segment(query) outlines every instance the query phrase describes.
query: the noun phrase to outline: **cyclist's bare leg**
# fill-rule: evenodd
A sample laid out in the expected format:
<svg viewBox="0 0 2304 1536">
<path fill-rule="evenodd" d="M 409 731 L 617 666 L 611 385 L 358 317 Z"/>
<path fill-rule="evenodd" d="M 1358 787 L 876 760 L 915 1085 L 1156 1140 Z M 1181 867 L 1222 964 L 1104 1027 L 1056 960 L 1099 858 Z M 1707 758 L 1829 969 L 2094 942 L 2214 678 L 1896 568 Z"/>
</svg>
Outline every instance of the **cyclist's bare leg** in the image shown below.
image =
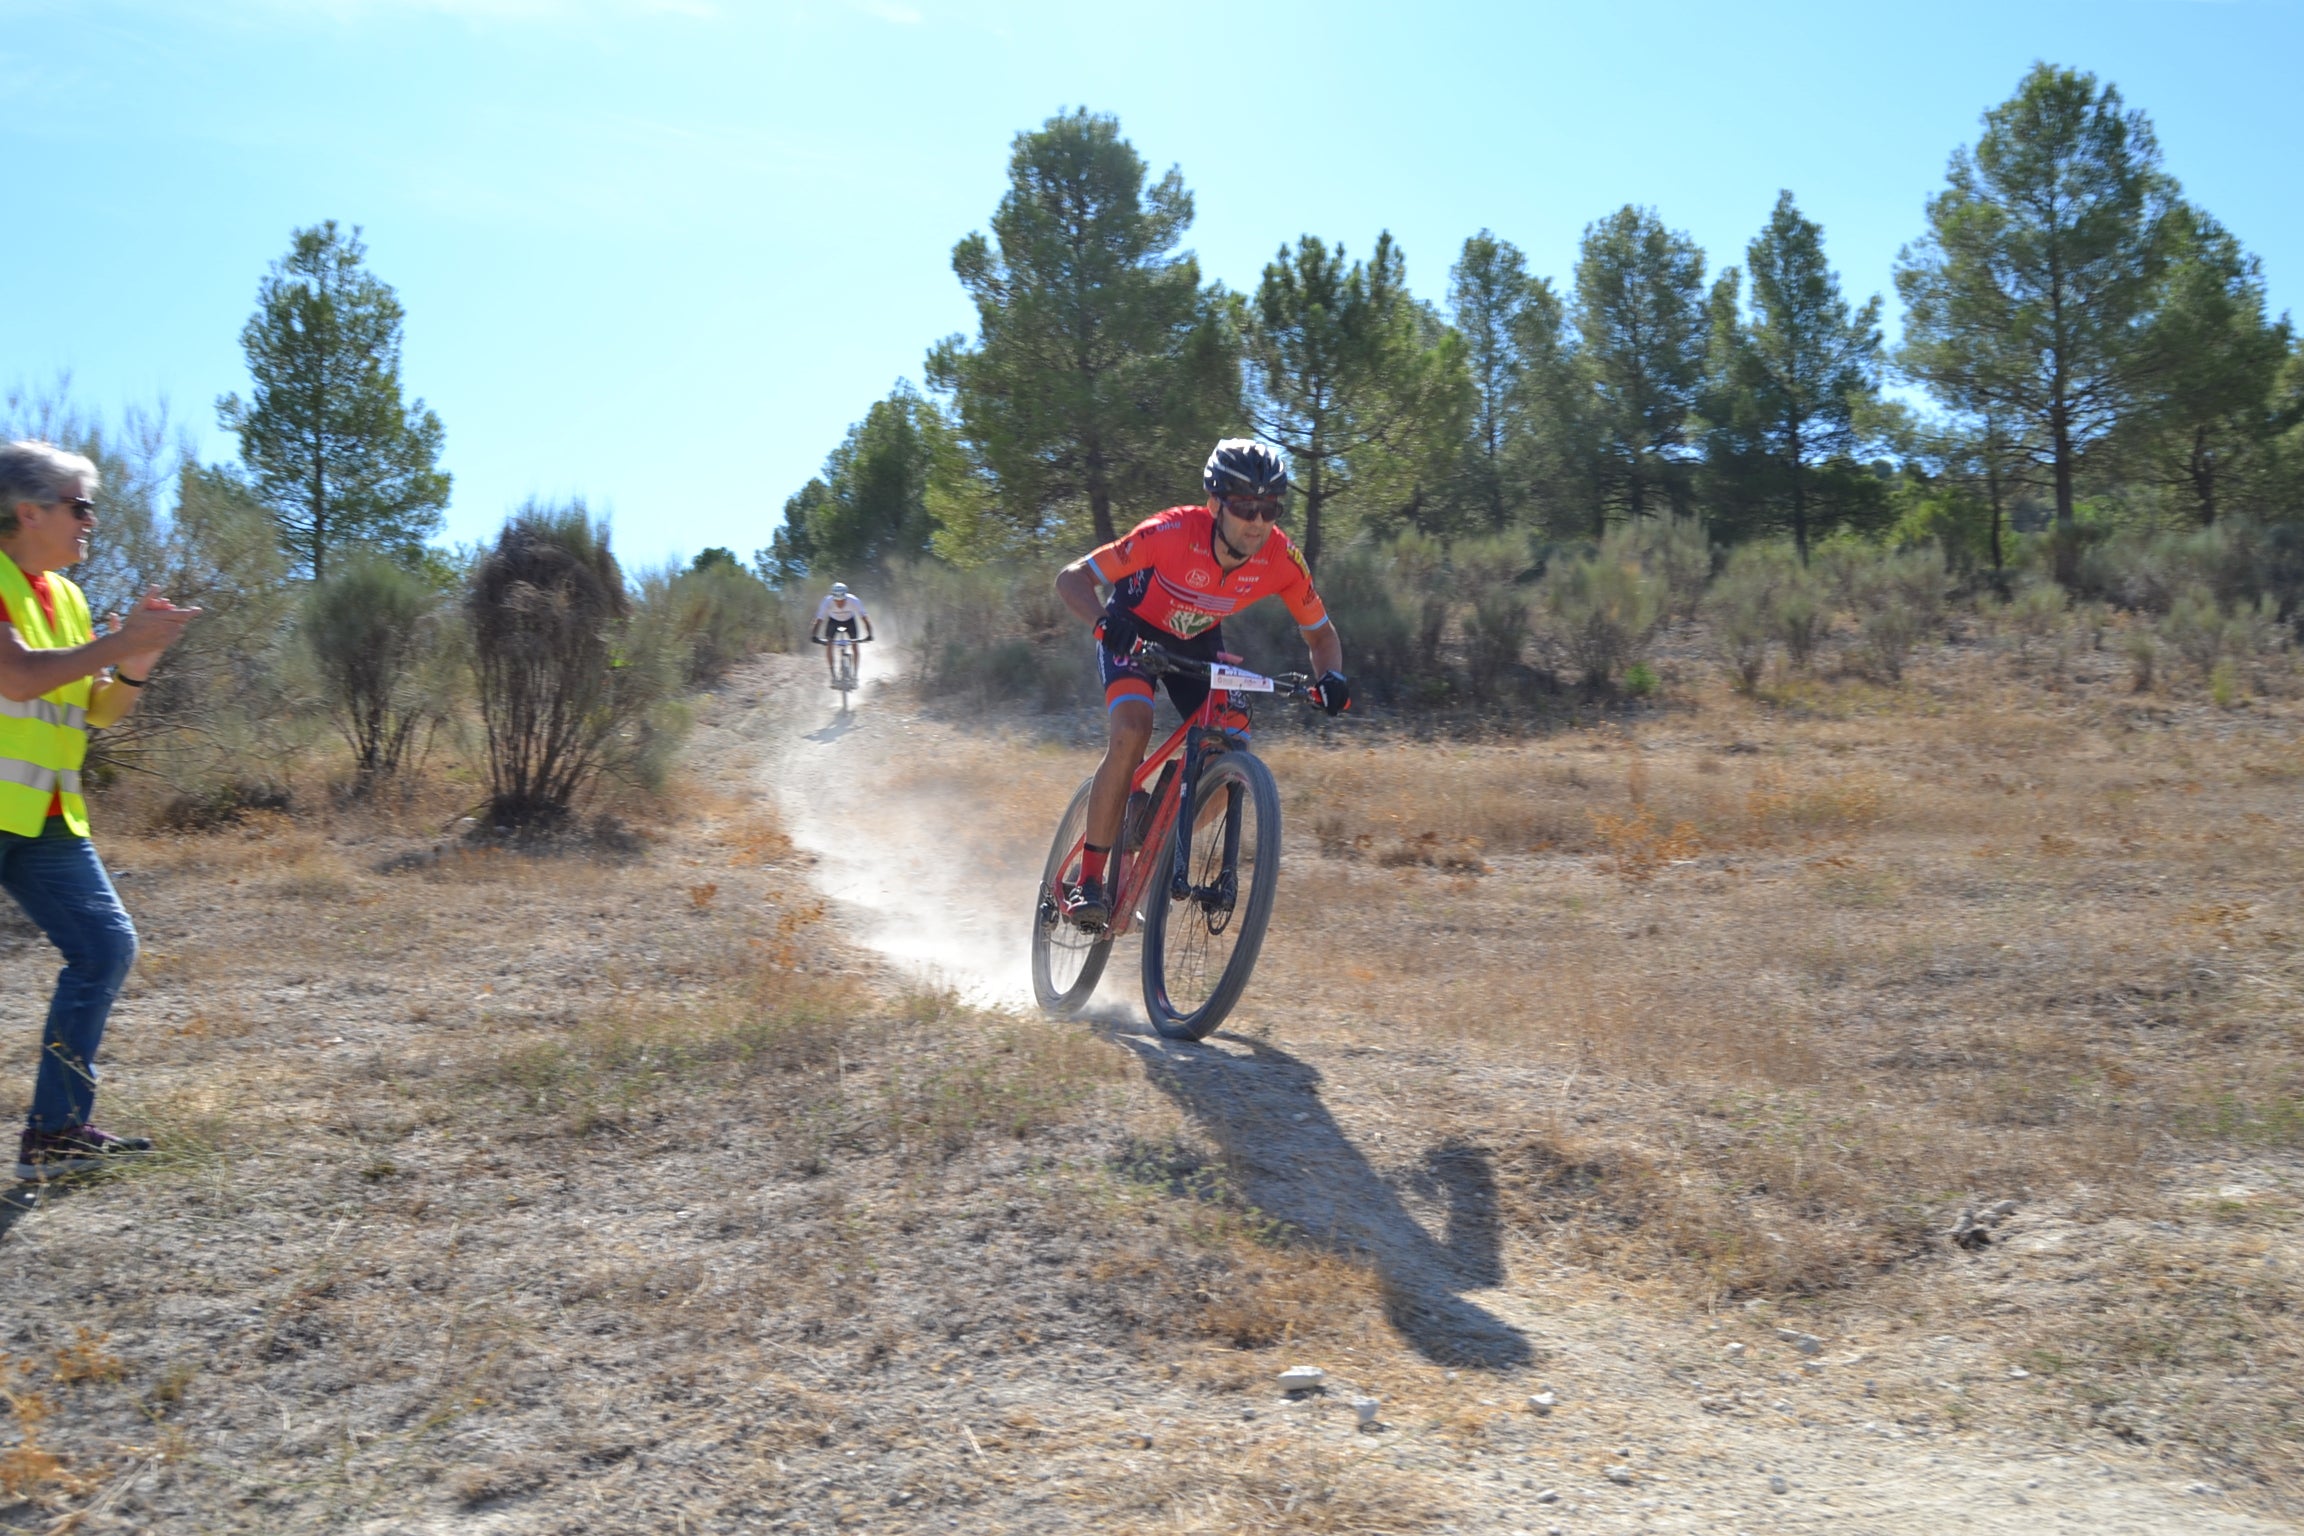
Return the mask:
<svg viewBox="0 0 2304 1536">
<path fill-rule="evenodd" d="M 1149 700 L 1131 697 L 1122 699 L 1109 710 L 1107 751 L 1094 776 L 1086 823 L 1086 841 L 1097 846 L 1111 848 L 1117 841 L 1131 780 L 1148 747 L 1153 728 L 1153 709 Z"/>
</svg>

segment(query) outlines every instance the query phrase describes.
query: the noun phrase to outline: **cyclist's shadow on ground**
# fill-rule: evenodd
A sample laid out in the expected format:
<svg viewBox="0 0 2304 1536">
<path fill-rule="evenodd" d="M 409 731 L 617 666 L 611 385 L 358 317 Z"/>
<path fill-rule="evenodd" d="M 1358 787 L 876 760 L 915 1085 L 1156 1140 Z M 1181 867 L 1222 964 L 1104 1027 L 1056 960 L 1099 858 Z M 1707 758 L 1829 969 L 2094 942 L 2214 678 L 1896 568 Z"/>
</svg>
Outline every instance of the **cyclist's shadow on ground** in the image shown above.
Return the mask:
<svg viewBox="0 0 2304 1536">
<path fill-rule="evenodd" d="M 852 710 L 837 715 L 827 724 L 815 731 L 807 733 L 806 739 L 813 742 L 826 743 L 837 741 L 853 728 L 856 717 Z"/>
<path fill-rule="evenodd" d="M 1390 1321 L 1420 1353 L 1437 1362 L 1497 1369 L 1530 1364 L 1535 1354 L 1525 1335 L 1457 1293 L 1503 1282 L 1494 1175 L 1486 1151 L 1464 1142 L 1445 1142 L 1427 1151 L 1411 1182 L 1446 1203 L 1445 1234 L 1436 1240 L 1402 1203 L 1398 1194 L 1342 1132 L 1320 1099 L 1318 1070 L 1258 1041 L 1225 1037 L 1226 1044 L 1249 1053 L 1180 1044 L 1106 1024 L 1107 1036 L 1137 1053 L 1150 1079 L 1220 1145 L 1242 1196 L 1266 1215 L 1288 1222 L 1313 1238 L 1372 1260 L 1385 1281 Z"/>
</svg>

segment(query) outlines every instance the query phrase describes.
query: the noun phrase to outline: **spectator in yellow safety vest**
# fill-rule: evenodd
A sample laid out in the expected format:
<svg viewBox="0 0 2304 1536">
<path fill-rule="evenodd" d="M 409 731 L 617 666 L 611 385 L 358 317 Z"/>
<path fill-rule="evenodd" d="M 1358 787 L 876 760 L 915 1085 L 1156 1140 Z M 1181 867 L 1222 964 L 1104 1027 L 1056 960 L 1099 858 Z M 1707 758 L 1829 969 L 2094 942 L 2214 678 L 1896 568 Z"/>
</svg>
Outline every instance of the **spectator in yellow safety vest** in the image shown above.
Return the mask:
<svg viewBox="0 0 2304 1536">
<path fill-rule="evenodd" d="M 61 951 L 65 963 L 48 1009 L 34 1091 L 16 1167 L 18 1180 L 40 1180 L 93 1170 L 152 1147 L 149 1139 L 111 1135 L 92 1123 L 97 1056 L 108 1016 L 136 957 L 136 933 L 92 844 L 80 776 L 90 732 L 127 716 L 158 662 L 199 610 L 173 605 L 155 587 L 99 637 L 82 591 L 59 572 L 86 559 L 96 523 L 97 468 L 90 460 L 45 443 L 17 441 L 0 448 L 0 586 L 7 621 L 0 629 L 0 886 Z"/>
</svg>

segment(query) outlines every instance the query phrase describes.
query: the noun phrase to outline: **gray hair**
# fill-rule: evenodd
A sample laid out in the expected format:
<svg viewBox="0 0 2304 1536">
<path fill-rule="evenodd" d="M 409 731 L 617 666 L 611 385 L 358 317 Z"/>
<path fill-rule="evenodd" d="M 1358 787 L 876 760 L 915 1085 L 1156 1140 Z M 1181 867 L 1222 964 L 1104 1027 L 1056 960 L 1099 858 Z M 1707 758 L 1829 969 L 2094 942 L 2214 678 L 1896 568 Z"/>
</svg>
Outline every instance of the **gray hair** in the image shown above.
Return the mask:
<svg viewBox="0 0 2304 1536">
<path fill-rule="evenodd" d="M 81 494 L 93 496 L 101 480 L 96 465 L 88 458 L 40 441 L 17 441 L 0 448 L 0 537 L 15 533 L 18 526 L 16 507 L 19 502 L 49 503 L 63 498 L 78 488 Z"/>
</svg>

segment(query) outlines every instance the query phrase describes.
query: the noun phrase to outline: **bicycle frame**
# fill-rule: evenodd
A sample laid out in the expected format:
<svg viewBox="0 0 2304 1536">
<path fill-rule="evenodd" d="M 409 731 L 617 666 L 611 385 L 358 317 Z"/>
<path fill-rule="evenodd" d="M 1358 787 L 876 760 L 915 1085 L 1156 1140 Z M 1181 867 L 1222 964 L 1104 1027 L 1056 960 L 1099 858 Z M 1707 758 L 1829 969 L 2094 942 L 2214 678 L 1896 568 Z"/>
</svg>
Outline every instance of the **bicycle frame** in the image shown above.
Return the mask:
<svg viewBox="0 0 2304 1536">
<path fill-rule="evenodd" d="M 1133 853 L 1127 849 L 1125 809 L 1122 823 L 1123 835 L 1112 854 L 1112 886 L 1115 893 L 1107 933 L 1116 940 L 1133 927 L 1136 908 L 1156 869 L 1158 851 L 1163 847 L 1182 807 L 1194 803 L 1202 765 L 1211 753 L 1236 750 L 1228 733 L 1214 723 L 1220 695 L 1228 699 L 1231 692 L 1213 683 L 1199 708 L 1145 758 L 1129 781 L 1130 796 L 1149 787 L 1181 749 L 1183 764 L 1151 807 L 1141 843 Z M 1188 842 L 1179 839 L 1167 874 L 1170 899 L 1186 900 L 1194 893 L 1190 879 Z M 1236 818 L 1226 829 L 1224 881 L 1228 886 L 1235 876 L 1240 831 Z M 1077 843 L 1059 864 L 1059 869 L 1071 867 L 1081 851 Z M 1275 679 L 1259 679 L 1274 684 L 1274 692 L 1297 691 L 1298 686 Z M 1226 656 L 1219 661 L 1235 665 L 1239 658 Z M 1050 893 L 1060 904 L 1061 890 Z M 1238 673 L 1253 679 L 1258 674 Z"/>
</svg>

